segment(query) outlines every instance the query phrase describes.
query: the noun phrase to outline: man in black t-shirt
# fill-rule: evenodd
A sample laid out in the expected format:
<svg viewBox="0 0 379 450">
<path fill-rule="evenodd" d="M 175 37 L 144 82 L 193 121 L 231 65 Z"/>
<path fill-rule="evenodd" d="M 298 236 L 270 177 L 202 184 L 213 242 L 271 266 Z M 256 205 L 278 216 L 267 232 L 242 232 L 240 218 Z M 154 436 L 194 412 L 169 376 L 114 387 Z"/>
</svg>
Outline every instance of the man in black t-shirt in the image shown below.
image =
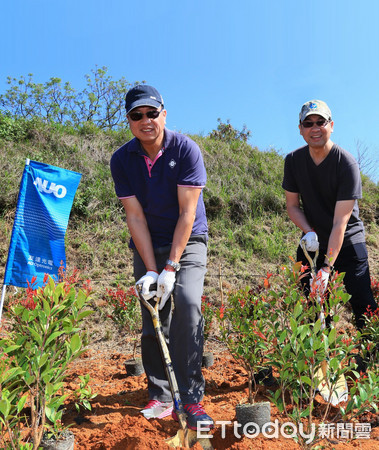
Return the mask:
<svg viewBox="0 0 379 450">
<path fill-rule="evenodd" d="M 286 156 L 283 181 L 282 186 L 285 190 L 286 195 L 287 211 L 292 222 L 302 230 L 307 251 L 313 252 L 319 249 L 317 283 L 323 293 L 326 289 L 332 267 L 339 272 L 345 272 L 344 282 L 346 290 L 351 296 L 350 302 L 354 313 L 357 328 L 361 329 L 364 324 L 363 315 L 369 306 L 372 312 L 377 308 L 372 292 L 363 224 L 359 217 L 357 199 L 361 198 L 361 181 L 359 167 L 352 155 L 335 144 L 330 140 L 334 125 L 329 107 L 322 100 L 312 100 L 303 105 L 300 114 L 299 130 L 307 145 L 294 151 Z M 297 260 L 306 265 L 307 261 L 300 245 L 297 251 Z"/>
</svg>

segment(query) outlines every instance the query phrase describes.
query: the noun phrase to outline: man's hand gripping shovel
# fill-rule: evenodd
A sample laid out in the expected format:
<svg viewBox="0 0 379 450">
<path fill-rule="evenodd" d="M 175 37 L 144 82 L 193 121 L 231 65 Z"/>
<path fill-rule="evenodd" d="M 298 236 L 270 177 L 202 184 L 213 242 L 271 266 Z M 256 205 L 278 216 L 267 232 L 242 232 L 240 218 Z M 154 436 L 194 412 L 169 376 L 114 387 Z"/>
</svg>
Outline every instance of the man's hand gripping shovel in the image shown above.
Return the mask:
<svg viewBox="0 0 379 450">
<path fill-rule="evenodd" d="M 323 360 L 320 367 L 314 376 L 319 380 L 321 380 L 317 388 L 320 394 L 325 401 L 329 402 L 334 406 L 338 405 L 341 402 L 347 401 L 348 397 L 348 389 L 346 380 L 343 374 L 340 375 L 332 390 L 327 376 L 328 366 L 328 360 Z M 316 251 L 313 260 L 310 256 L 306 248 L 306 244 L 304 240 L 300 240 L 300 245 L 310 265 L 310 267 L 314 281 L 316 283 L 317 273 L 316 263 L 319 251 Z M 320 292 L 318 287 L 316 298 L 321 308 L 319 315 L 319 317 L 321 324 L 321 329 L 326 329 L 326 324 L 325 315 L 322 308 L 321 296 Z"/>
<path fill-rule="evenodd" d="M 189 448 L 199 442 L 203 449 L 211 449 L 213 448 L 208 438 L 197 438 L 197 432 L 188 428 L 186 419 L 186 415 L 183 408 L 177 383 L 170 356 L 169 352 L 163 333 L 160 321 L 158 308 L 160 300 L 160 298 L 156 297 L 147 301 L 142 294 L 142 286 L 137 284 L 136 288 L 140 301 L 149 311 L 151 315 L 153 324 L 160 347 L 162 356 L 165 366 L 167 376 L 170 387 L 171 393 L 181 429 L 177 433 L 174 437 L 164 440 L 171 447 L 185 447 Z M 155 291 L 157 287 L 156 284 L 151 286 L 151 291 Z"/>
</svg>

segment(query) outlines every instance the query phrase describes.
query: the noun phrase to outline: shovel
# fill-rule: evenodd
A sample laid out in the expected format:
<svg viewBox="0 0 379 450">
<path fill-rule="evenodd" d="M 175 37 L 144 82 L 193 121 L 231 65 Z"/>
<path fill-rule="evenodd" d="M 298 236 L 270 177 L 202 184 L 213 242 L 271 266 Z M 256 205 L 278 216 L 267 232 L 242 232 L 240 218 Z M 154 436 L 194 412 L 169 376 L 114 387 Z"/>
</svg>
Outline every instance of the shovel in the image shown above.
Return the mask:
<svg viewBox="0 0 379 450">
<path fill-rule="evenodd" d="M 333 406 L 337 406 L 340 403 L 348 400 L 348 389 L 346 380 L 343 374 L 340 375 L 335 385 L 333 390 L 331 390 L 329 380 L 327 379 L 328 361 L 323 360 L 320 367 L 314 376 L 319 380 L 321 380 L 317 388 L 320 394 L 326 402 L 330 402 Z M 311 271 L 313 275 L 313 279 L 316 280 L 317 272 L 316 263 L 319 252 L 317 249 L 313 260 L 306 249 L 305 241 L 301 240 L 300 244 L 304 254 L 309 262 Z M 326 329 L 326 324 L 325 315 L 322 308 L 320 294 L 318 291 L 316 298 L 321 307 L 321 310 L 319 314 L 319 318 L 321 323 L 321 329 Z"/>
<path fill-rule="evenodd" d="M 151 315 L 153 324 L 160 347 L 162 356 L 164 363 L 173 401 L 181 428 L 174 437 L 166 439 L 165 442 L 171 447 L 185 447 L 189 448 L 199 442 L 204 450 L 213 449 L 213 448 L 208 438 L 197 438 L 197 432 L 188 428 L 186 418 L 186 414 L 184 410 L 170 356 L 169 352 L 163 333 L 160 321 L 158 307 L 160 302 L 160 298 L 156 297 L 148 302 L 142 294 L 142 285 L 137 285 L 136 289 L 141 303 L 148 309 Z M 156 290 L 156 285 L 151 285 L 151 291 Z"/>
</svg>

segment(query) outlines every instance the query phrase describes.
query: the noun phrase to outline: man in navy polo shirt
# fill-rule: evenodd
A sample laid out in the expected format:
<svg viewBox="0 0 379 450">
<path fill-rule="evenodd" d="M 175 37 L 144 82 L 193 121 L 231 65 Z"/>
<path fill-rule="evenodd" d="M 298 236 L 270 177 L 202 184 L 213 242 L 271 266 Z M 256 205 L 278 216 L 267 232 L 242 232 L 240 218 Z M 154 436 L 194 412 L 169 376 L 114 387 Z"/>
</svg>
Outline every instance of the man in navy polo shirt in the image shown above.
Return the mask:
<svg viewBox="0 0 379 450">
<path fill-rule="evenodd" d="M 197 422 L 202 422 L 201 427 L 213 428 L 213 421 L 206 413 L 200 403 L 204 393 L 205 382 L 201 370 L 203 347 L 203 318 L 201 312 L 201 303 L 207 256 L 207 223 L 202 193 L 206 180 L 206 173 L 200 149 L 196 143 L 184 135 L 168 130 L 165 126 L 167 113 L 162 97 L 155 88 L 147 85 L 137 85 L 126 94 L 126 111 L 131 131 L 135 137 L 117 150 L 111 158 L 111 170 L 116 192 L 125 209 L 127 223 L 131 236 L 130 247 L 133 251 L 134 277 L 142 288 L 142 293 L 146 299 L 151 298 L 150 287 L 155 282 L 158 286 L 157 296 L 162 299 L 159 307 L 163 331 L 169 343 L 170 354 L 189 428 L 197 429 Z M 161 418 L 171 414 L 177 421 L 177 415 L 172 406 L 171 394 L 150 314 L 146 308 L 142 307 L 143 325 L 141 343 L 143 362 L 148 381 L 149 402 L 141 412 L 148 418 L 157 417 Z M 173 299 L 173 309 L 171 303 L 171 295 Z"/>
</svg>

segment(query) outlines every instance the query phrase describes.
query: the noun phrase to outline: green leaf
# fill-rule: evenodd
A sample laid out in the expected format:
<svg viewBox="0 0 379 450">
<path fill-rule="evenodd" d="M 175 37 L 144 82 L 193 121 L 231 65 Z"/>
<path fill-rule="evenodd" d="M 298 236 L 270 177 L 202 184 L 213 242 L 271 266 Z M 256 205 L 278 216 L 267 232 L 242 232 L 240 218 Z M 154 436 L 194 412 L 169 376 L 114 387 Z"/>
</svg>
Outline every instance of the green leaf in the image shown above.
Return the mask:
<svg viewBox="0 0 379 450">
<path fill-rule="evenodd" d="M 27 400 L 28 395 L 24 395 L 19 401 L 17 404 L 17 412 L 20 413 L 24 407 L 25 404 Z"/>
<path fill-rule="evenodd" d="M 87 299 L 87 297 L 83 290 L 80 289 L 77 296 L 77 305 L 78 309 L 81 309 L 84 305 Z"/>
<path fill-rule="evenodd" d="M 332 358 L 329 362 L 329 364 L 330 368 L 334 371 L 337 371 L 339 368 L 339 362 L 336 358 Z"/>
<path fill-rule="evenodd" d="M 10 413 L 11 405 L 8 399 L 1 399 L 0 402 L 0 412 L 6 419 Z"/>
<path fill-rule="evenodd" d="M 51 312 L 50 306 L 46 299 L 44 297 L 43 299 L 43 305 L 44 311 L 47 317 L 50 316 L 50 312 Z"/>
<path fill-rule="evenodd" d="M 75 334 L 72 338 L 70 344 L 70 348 L 72 352 L 72 353 L 76 353 L 80 348 L 81 347 L 81 343 L 80 336 L 77 334 Z"/>
<path fill-rule="evenodd" d="M 298 363 L 298 369 L 301 374 L 304 370 L 305 366 L 305 361 L 303 360 L 299 360 Z"/>
<path fill-rule="evenodd" d="M 312 385 L 311 379 L 309 377 L 305 376 L 301 376 L 301 381 L 302 381 L 310 386 Z"/>
<path fill-rule="evenodd" d="M 279 338 L 279 343 L 283 343 L 288 333 L 288 331 L 287 330 L 283 330 Z"/>
<path fill-rule="evenodd" d="M 35 329 L 29 326 L 28 325 L 27 329 L 30 333 L 39 346 L 43 345 L 42 344 L 42 340 L 41 337 Z"/>
<path fill-rule="evenodd" d="M 333 343 L 335 341 L 336 337 L 336 332 L 337 334 L 336 328 L 332 328 L 329 333 L 328 340 L 329 338 L 329 345 Z"/>
<path fill-rule="evenodd" d="M 367 400 L 368 396 L 367 391 L 363 388 L 358 391 L 360 391 L 359 393 L 361 401 L 364 402 Z"/>
<path fill-rule="evenodd" d="M 300 416 L 301 418 L 308 417 L 310 412 L 310 407 L 309 405 L 306 409 L 301 412 Z"/>
<path fill-rule="evenodd" d="M 313 330 L 314 334 L 316 334 L 320 331 L 321 327 L 321 322 L 319 318 L 314 325 Z"/>
<path fill-rule="evenodd" d="M 13 352 L 13 351 L 18 349 L 22 346 L 18 345 L 12 345 L 4 349 L 4 353 L 9 354 Z"/>
<path fill-rule="evenodd" d="M 295 318 L 297 318 L 301 313 L 303 308 L 302 307 L 301 303 L 299 302 L 297 302 L 295 307 L 294 309 L 294 313 L 293 313 Z"/>
<path fill-rule="evenodd" d="M 50 357 L 49 353 L 43 353 L 43 354 L 40 359 L 39 364 L 39 368 L 43 366 L 49 358 Z"/>
<path fill-rule="evenodd" d="M 64 331 L 58 331 L 53 333 L 52 333 L 46 341 L 45 346 L 46 348 L 50 343 L 50 342 L 54 340 L 61 335 L 64 334 Z"/>
<path fill-rule="evenodd" d="M 89 401 L 87 400 L 83 400 L 82 403 L 84 407 L 88 410 L 91 410 L 91 405 Z"/>
<path fill-rule="evenodd" d="M 91 310 L 85 310 L 87 311 L 82 311 L 82 312 L 78 314 L 77 320 L 80 320 L 90 315 L 95 311 Z"/>
<path fill-rule="evenodd" d="M 27 322 L 28 322 L 31 315 L 32 315 L 31 311 L 27 310 L 29 309 L 24 308 L 22 312 L 22 321 Z"/>
</svg>

